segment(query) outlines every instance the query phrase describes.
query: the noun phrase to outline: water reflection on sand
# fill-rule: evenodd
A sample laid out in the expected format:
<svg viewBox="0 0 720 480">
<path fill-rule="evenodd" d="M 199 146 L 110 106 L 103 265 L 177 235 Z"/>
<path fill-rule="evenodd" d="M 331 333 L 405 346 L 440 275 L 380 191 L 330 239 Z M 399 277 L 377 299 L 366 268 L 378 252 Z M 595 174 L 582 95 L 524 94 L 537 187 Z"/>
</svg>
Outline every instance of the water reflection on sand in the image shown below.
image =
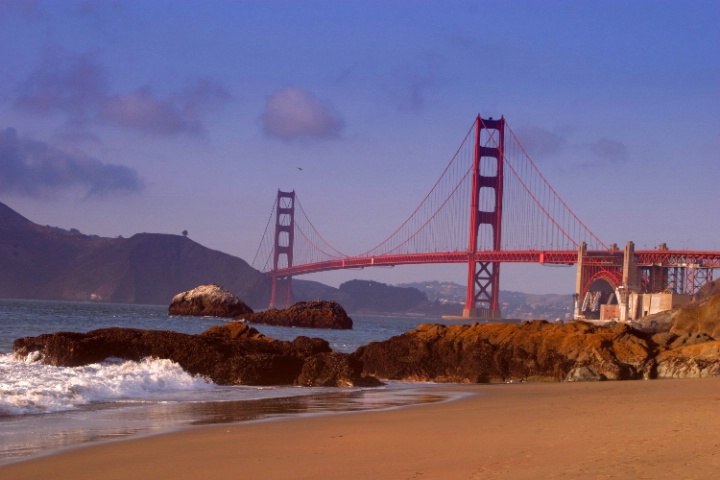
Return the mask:
<svg viewBox="0 0 720 480">
<path fill-rule="evenodd" d="M 426 385 L 394 384 L 386 388 L 346 391 L 338 391 L 288 397 L 234 401 L 173 402 L 147 405 L 141 402 L 130 402 L 121 406 L 95 405 L 76 411 L 34 416 L 29 424 L 28 418 L 8 417 L 0 419 L 0 465 L 28 459 L 34 456 L 94 443 L 151 435 L 197 426 L 273 420 L 299 416 L 306 416 L 390 409 L 449 400 L 458 395 Z"/>
</svg>

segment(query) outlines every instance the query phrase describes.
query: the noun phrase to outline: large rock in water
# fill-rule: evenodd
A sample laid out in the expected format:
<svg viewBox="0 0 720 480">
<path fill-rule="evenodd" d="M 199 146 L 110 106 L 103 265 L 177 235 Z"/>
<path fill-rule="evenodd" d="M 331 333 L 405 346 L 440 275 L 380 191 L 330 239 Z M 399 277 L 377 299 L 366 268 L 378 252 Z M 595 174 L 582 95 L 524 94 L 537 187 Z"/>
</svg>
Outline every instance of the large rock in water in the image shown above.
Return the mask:
<svg viewBox="0 0 720 480">
<path fill-rule="evenodd" d="M 242 315 L 253 313 L 253 310 L 229 291 L 224 288 L 213 284 L 208 285 L 202 285 L 188 291 L 180 293 L 174 296 L 168 310 L 168 315 L 201 316 L 209 316 L 233 318 Z"/>
<path fill-rule="evenodd" d="M 333 301 L 314 300 L 316 301 L 299 302 L 286 309 L 273 309 L 240 316 L 245 322 L 284 326 L 310 328 L 339 329 L 352 329 L 353 323 L 342 306 Z"/>
<path fill-rule="evenodd" d="M 213 327 L 198 336 L 168 331 L 155 331 L 121 328 L 100 329 L 85 333 L 62 332 L 22 338 L 15 340 L 13 348 L 16 356 L 24 357 L 36 351 L 41 354 L 43 363 L 71 367 L 100 362 L 111 357 L 137 361 L 147 357 L 163 358 L 174 361 L 190 374 L 203 376 L 220 385 L 286 385 L 321 386 L 373 386 L 381 384 L 377 379 L 364 376 L 360 364 L 348 354 L 332 353 L 327 341 L 317 338 L 299 337 L 291 342 L 269 338 L 241 322 L 231 322 L 225 325 Z"/>
</svg>

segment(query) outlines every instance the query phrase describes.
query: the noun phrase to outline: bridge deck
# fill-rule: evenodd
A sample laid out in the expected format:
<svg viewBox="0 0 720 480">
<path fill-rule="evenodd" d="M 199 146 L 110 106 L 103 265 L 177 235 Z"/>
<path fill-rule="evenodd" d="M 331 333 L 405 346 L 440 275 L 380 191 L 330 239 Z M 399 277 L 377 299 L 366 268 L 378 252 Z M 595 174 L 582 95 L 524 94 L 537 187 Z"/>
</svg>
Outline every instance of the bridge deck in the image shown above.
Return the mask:
<svg viewBox="0 0 720 480">
<path fill-rule="evenodd" d="M 416 264 L 451 263 L 467 263 L 471 256 L 466 252 L 440 252 L 432 253 L 389 255 L 366 257 L 349 257 L 283 268 L 268 273 L 274 276 L 291 276 L 343 269 L 356 269 L 379 266 L 390 266 Z M 643 251 L 635 251 L 638 266 L 715 268 L 720 268 L 720 252 L 704 251 L 666 250 L 647 250 Z M 574 250 L 552 251 L 530 251 L 496 251 L 476 252 L 473 257 L 479 262 L 528 263 L 555 265 L 573 265 L 578 263 L 578 252 Z M 584 261 L 586 265 L 622 265 L 624 252 L 620 250 L 587 251 Z"/>
</svg>

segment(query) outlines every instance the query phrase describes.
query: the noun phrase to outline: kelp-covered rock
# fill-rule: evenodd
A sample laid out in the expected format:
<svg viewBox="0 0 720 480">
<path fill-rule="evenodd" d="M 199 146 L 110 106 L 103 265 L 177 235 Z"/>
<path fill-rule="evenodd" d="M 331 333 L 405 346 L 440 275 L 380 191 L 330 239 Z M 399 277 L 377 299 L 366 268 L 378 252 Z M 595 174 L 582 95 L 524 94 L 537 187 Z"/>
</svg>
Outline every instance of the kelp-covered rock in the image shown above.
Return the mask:
<svg viewBox="0 0 720 480">
<path fill-rule="evenodd" d="M 147 357 L 168 359 L 177 363 L 190 374 L 203 376 L 218 384 L 225 385 L 307 385 L 344 386 L 367 385 L 372 382 L 363 375 L 360 368 L 344 369 L 337 368 L 334 376 L 314 365 L 325 362 L 324 357 L 332 352 L 326 340 L 300 337 L 291 342 L 273 339 L 265 336 L 245 324 L 234 322 L 212 328 L 198 335 L 192 335 L 168 331 L 156 331 L 122 328 L 99 329 L 85 333 L 64 332 L 17 339 L 14 343 L 13 350 L 17 356 L 25 357 L 34 352 L 39 352 L 45 364 L 74 367 L 99 362 L 111 357 L 137 361 Z M 343 361 L 349 365 L 356 365 L 348 354 L 332 353 L 339 366 Z M 320 375 L 316 380 L 311 376 L 316 372 Z M 305 369 L 306 362 L 312 363 Z"/>
<path fill-rule="evenodd" d="M 174 296 L 170 304 L 168 311 L 169 315 L 198 316 L 210 316 L 232 318 L 241 315 L 253 313 L 253 310 L 228 290 L 217 285 L 212 284 L 208 285 L 202 285 L 188 291 L 182 292 Z"/>
<path fill-rule="evenodd" d="M 246 322 L 282 326 L 329 329 L 352 329 L 352 320 L 341 305 L 333 301 L 314 300 L 316 301 L 298 302 L 286 309 L 273 309 L 239 316 Z"/>
</svg>

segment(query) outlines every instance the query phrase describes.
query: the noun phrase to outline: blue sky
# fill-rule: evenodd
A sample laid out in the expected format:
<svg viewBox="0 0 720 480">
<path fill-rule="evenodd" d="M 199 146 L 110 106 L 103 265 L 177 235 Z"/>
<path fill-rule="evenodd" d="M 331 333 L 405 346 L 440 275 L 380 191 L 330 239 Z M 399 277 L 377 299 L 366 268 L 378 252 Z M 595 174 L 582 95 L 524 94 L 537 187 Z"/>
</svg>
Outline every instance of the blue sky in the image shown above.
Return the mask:
<svg viewBox="0 0 720 480">
<path fill-rule="evenodd" d="M 580 218 L 606 243 L 634 241 L 639 249 L 665 242 L 672 248 L 720 250 L 719 192 L 720 161 L 720 2 L 714 1 L 158 1 L 32 1 L 0 0 L 0 200 L 35 222 L 111 237 L 142 232 L 179 233 L 185 230 L 199 243 L 252 261 L 278 189 L 295 189 L 313 223 L 328 241 L 349 253 L 360 253 L 387 237 L 414 209 L 440 175 L 476 115 L 504 116 L 549 181 Z M 503 266 L 501 288 L 536 293 L 570 293 L 574 286 L 574 268 Z M 465 283 L 464 265 L 331 272 L 307 278 L 335 285 L 352 278 L 369 278 L 388 283 L 442 279 Z"/>
</svg>

